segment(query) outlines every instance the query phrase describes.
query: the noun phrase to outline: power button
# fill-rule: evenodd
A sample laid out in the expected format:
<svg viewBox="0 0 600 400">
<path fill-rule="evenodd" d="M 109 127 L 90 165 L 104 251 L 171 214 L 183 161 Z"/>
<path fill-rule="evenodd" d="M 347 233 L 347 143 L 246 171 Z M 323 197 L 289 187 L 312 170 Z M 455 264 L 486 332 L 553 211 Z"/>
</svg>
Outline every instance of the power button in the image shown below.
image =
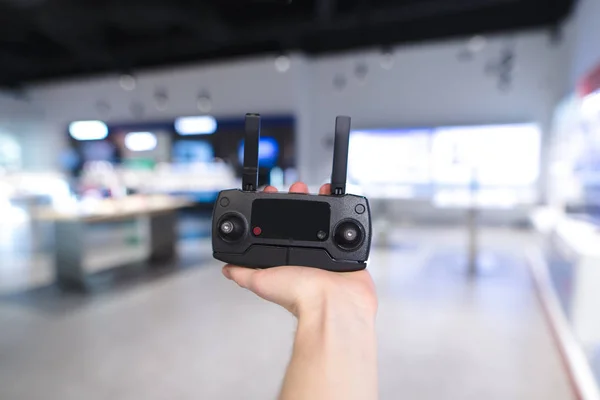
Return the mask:
<svg viewBox="0 0 600 400">
<path fill-rule="evenodd" d="M 360 204 L 355 207 L 356 214 L 363 214 L 366 210 L 365 206 L 361 204 Z"/>
</svg>

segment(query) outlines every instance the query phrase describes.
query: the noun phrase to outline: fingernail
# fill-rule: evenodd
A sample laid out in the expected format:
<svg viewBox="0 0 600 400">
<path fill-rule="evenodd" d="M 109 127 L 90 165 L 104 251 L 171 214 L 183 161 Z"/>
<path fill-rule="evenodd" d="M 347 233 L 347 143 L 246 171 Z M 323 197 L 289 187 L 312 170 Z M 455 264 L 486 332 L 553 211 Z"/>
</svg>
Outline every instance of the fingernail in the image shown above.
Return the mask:
<svg viewBox="0 0 600 400">
<path fill-rule="evenodd" d="M 231 275 L 230 270 L 228 267 L 224 267 L 222 271 L 223 275 L 228 279 L 230 280 L 232 279 Z"/>
</svg>

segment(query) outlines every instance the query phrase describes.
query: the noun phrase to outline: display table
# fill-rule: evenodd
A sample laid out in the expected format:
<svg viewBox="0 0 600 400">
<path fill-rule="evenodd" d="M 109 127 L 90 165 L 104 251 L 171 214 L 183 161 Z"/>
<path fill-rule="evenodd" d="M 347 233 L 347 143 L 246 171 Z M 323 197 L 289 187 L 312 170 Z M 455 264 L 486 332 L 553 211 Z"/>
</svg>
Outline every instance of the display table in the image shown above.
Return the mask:
<svg viewBox="0 0 600 400">
<path fill-rule="evenodd" d="M 534 215 L 532 219 L 537 230 L 545 234 L 547 248 L 558 253 L 567 263 L 569 270 L 562 273 L 569 279 L 561 284 L 569 290 L 561 297 L 568 296 L 563 301 L 567 308 L 565 312 L 571 324 L 575 334 L 586 350 L 600 345 L 600 320 L 599 316 L 600 304 L 600 263 L 600 227 L 593 222 L 560 213 L 552 213 L 547 210 L 542 210 Z"/>
<path fill-rule="evenodd" d="M 62 288 L 80 290 L 86 288 L 86 270 L 84 261 L 86 252 L 85 239 L 87 229 L 94 224 L 124 221 L 135 221 L 142 220 L 147 228 L 149 240 L 149 261 L 160 261 L 172 259 L 176 254 L 176 238 L 177 210 L 188 206 L 190 202 L 165 196 L 131 196 L 126 198 L 97 201 L 90 203 L 80 203 L 71 207 L 69 211 L 50 208 L 44 208 L 37 210 L 34 214 L 35 218 L 53 223 L 55 232 L 54 263 L 57 283 Z"/>
<path fill-rule="evenodd" d="M 568 260 L 573 262 L 572 287 L 572 297 L 570 301 L 570 310 L 567 310 L 576 335 L 581 341 L 585 349 L 597 346 L 600 342 L 600 290 L 597 290 L 600 286 L 600 227 L 586 221 L 573 219 L 567 217 L 558 222 L 554 231 L 550 238 L 551 243 L 555 245 Z"/>
</svg>

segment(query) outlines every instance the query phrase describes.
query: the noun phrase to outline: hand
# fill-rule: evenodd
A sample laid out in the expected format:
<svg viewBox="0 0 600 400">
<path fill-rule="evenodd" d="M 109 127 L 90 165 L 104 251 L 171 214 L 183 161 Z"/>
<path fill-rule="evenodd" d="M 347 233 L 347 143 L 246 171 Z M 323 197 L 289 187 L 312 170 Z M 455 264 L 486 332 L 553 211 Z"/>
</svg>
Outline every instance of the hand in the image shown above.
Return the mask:
<svg viewBox="0 0 600 400">
<path fill-rule="evenodd" d="M 297 317 L 326 309 L 338 310 L 342 308 L 370 319 L 374 318 L 377 308 L 377 299 L 373 282 L 370 275 L 366 270 L 347 273 L 337 273 L 308 267 L 288 266 L 259 270 L 227 265 L 223 268 L 224 276 L 268 301 L 281 305 Z M 308 193 L 308 187 L 303 183 L 295 183 L 290 189 L 290 193 Z M 330 193 L 330 185 L 325 185 L 320 188 L 319 194 L 325 195 Z M 265 192 L 271 193 L 278 191 L 272 187 L 266 187 Z"/>
</svg>

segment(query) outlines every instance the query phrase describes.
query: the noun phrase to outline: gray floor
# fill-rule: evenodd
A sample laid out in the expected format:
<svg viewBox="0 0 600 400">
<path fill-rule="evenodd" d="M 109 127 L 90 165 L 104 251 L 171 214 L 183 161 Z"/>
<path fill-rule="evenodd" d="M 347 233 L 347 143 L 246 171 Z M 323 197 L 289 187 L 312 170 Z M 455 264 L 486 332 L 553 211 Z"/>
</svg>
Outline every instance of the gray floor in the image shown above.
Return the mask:
<svg viewBox="0 0 600 400">
<path fill-rule="evenodd" d="M 286 312 L 257 298 L 221 277 L 219 264 L 209 260 L 189 269 L 86 296 L 61 296 L 52 291 L 26 291 L 28 286 L 44 284 L 52 279 L 47 256 L 10 255 L 5 250 L 0 265 L 0 400 L 190 399 L 275 399 L 291 349 L 295 322 Z M 526 233 L 497 230 L 484 232 L 479 278 L 470 281 L 464 274 L 464 232 L 445 229 L 403 229 L 378 242 L 369 265 L 381 297 L 378 321 L 381 399 L 526 399 L 565 400 L 574 398 L 529 280 L 521 251 L 534 240 Z M 208 244 L 188 243 L 181 248 L 188 258 L 202 260 L 208 252 Z"/>
</svg>

